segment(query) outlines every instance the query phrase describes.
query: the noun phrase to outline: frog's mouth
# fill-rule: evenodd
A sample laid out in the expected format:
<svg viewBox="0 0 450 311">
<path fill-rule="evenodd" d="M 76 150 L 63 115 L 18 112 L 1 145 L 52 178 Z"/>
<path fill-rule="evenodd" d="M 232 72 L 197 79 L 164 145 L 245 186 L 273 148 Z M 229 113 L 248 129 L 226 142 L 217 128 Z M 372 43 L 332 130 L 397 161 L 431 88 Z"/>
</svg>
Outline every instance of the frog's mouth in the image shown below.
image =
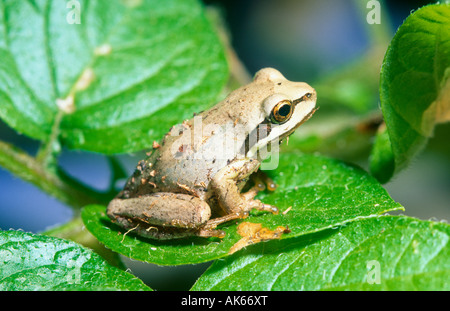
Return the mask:
<svg viewBox="0 0 450 311">
<path fill-rule="evenodd" d="M 270 148 L 271 145 L 277 143 L 281 144 L 283 140 L 291 135 L 298 127 L 311 118 L 314 113 L 319 109 L 319 107 L 315 107 L 299 122 L 290 129 L 282 134 L 271 139 L 270 134 L 272 131 L 272 123 L 269 121 L 262 122 L 261 125 L 265 125 L 267 130 L 265 137 L 260 137 L 260 132 L 258 128 L 248 135 L 243 146 L 246 150 L 245 155 L 250 158 L 257 155 L 259 150 L 263 148 Z M 256 143 L 250 146 L 250 143 L 252 135 L 256 136 Z"/>
</svg>

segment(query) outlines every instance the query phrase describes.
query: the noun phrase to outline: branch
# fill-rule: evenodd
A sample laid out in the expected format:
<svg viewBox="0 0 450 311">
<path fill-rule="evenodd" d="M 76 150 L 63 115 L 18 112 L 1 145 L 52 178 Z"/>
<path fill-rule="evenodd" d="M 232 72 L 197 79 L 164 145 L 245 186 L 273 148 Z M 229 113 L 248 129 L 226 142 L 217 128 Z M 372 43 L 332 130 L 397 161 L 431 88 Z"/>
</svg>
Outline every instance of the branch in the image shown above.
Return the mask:
<svg viewBox="0 0 450 311">
<path fill-rule="evenodd" d="M 59 168 L 54 172 L 46 168 L 45 164 L 32 157 L 20 149 L 10 144 L 0 141 L 0 165 L 15 175 L 24 180 L 33 184 L 42 190 L 74 208 L 80 208 L 88 204 L 105 204 L 110 197 L 110 193 L 100 193 L 72 178 Z"/>
</svg>

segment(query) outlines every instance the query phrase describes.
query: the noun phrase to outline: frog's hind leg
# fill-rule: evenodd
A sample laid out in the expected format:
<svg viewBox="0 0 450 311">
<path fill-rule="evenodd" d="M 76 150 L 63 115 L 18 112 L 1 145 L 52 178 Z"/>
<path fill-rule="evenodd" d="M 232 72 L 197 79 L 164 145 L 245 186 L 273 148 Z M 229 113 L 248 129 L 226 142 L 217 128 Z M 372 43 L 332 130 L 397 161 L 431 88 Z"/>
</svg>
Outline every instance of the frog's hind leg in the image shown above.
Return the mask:
<svg viewBox="0 0 450 311">
<path fill-rule="evenodd" d="M 112 221 L 117 223 L 122 227 L 139 235 L 145 237 L 163 240 L 193 236 L 201 236 L 206 237 L 210 236 L 223 237 L 224 233 L 219 230 L 213 230 L 213 228 L 202 228 L 211 217 L 211 210 L 208 204 L 204 201 L 196 197 L 185 194 L 165 193 L 161 192 L 134 198 L 124 199 L 117 198 L 111 201 L 107 209 L 107 215 Z"/>
</svg>

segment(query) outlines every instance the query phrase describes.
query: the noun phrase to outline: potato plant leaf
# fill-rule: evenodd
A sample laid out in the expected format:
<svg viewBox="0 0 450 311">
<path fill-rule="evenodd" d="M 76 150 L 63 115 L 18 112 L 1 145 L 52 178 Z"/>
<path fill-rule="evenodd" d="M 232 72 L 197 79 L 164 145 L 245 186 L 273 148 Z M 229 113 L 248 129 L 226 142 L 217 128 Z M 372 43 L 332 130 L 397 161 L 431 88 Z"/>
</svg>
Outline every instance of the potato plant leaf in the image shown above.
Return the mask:
<svg viewBox="0 0 450 311">
<path fill-rule="evenodd" d="M 275 241 L 249 248 L 243 252 L 213 263 L 194 285 L 192 290 L 352 290 L 450 290 L 450 228 L 448 224 L 420 220 L 402 216 L 381 216 L 351 222 L 339 229 L 332 229 L 286 241 Z"/>
<path fill-rule="evenodd" d="M 450 121 L 450 4 L 436 4 L 423 7 L 410 15 L 400 27 L 394 37 L 386 53 L 382 68 L 381 75 L 380 93 L 381 105 L 388 132 L 395 164 L 394 166 L 390 157 L 373 157 L 374 161 L 380 161 L 371 165 L 374 175 L 383 177 L 385 182 L 395 173 L 406 167 L 414 156 L 422 149 L 433 132 L 435 124 Z M 384 148 L 385 144 L 375 145 L 375 149 L 380 146 Z M 380 152 L 374 149 L 375 154 Z"/>
<path fill-rule="evenodd" d="M 47 0 L 25 1 L 0 0 L 0 118 L 19 132 L 44 141 L 56 130 L 63 144 L 68 147 L 107 153 L 130 152 L 151 146 L 152 141 L 160 139 L 171 126 L 205 107 L 215 100 L 227 79 L 227 66 L 223 50 L 217 36 L 204 15 L 202 5 L 196 0 L 89 1 L 79 0 L 80 8 L 79 13 L 65 1 L 51 1 Z M 64 112 L 62 119 L 56 118 L 60 110 Z"/>
<path fill-rule="evenodd" d="M 28 291 L 43 290 L 151 290 L 140 280 L 126 272 L 109 265 L 97 254 L 71 241 L 56 238 L 17 231 L 0 231 L 0 290 Z"/>
<path fill-rule="evenodd" d="M 162 265 L 171 265 L 199 263 L 227 256 L 231 249 L 242 237 L 237 232 L 238 224 L 244 222 L 261 224 L 265 232 L 271 232 L 280 227 L 288 228 L 291 233 L 281 234 L 281 240 L 288 239 L 329 228 L 362 218 L 381 214 L 388 211 L 402 209 L 400 205 L 392 200 L 387 193 L 375 179 L 361 169 L 339 161 L 319 156 L 292 154 L 281 154 L 277 171 L 268 172 L 279 186 L 275 192 L 262 194 L 258 197 L 263 201 L 277 206 L 281 210 L 278 215 L 256 212 L 249 217 L 239 222 L 229 222 L 220 227 L 228 233 L 223 240 L 198 238 L 168 241 L 155 241 L 134 236 L 132 230 L 128 233 L 111 222 L 105 214 L 105 207 L 97 205 L 86 206 L 82 212 L 82 217 L 87 229 L 107 247 L 130 258 Z"/>
</svg>

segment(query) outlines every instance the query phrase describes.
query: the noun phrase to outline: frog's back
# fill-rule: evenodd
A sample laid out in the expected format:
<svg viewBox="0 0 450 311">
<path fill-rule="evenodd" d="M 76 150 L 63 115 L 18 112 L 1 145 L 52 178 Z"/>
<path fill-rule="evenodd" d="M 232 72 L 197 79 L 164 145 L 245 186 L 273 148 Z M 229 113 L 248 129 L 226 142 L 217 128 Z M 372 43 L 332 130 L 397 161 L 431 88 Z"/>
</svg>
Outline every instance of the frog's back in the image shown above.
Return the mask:
<svg viewBox="0 0 450 311">
<path fill-rule="evenodd" d="M 265 118 L 261 105 L 262 100 L 274 92 L 274 83 L 266 76 L 261 74 L 256 76 L 255 81 L 232 92 L 222 101 L 208 110 L 191 119 L 173 127 L 164 138 L 159 147 L 149 157 L 138 164 L 137 169 L 126 185 L 120 196 L 125 198 L 138 196 L 158 192 L 186 193 L 202 198 L 207 198 L 209 191 L 209 183 L 216 173 L 237 158 L 243 158 L 246 154 L 245 145 L 247 137 Z M 265 70 L 266 74 L 272 73 L 273 70 Z"/>
<path fill-rule="evenodd" d="M 203 198 L 208 190 L 209 183 L 216 173 L 235 159 L 240 156 L 239 150 L 244 142 L 246 137 L 237 137 L 230 128 L 230 125 L 212 126 L 208 127 L 208 123 L 204 125 L 202 134 L 196 134 L 194 126 L 189 127 L 191 131 L 184 132 L 181 136 L 166 136 L 163 147 L 158 150 L 159 155 L 155 155 L 157 165 L 155 169 L 160 177 L 167 176 L 160 183 L 165 189 L 175 192 L 187 192 Z"/>
<path fill-rule="evenodd" d="M 133 176 L 130 177 L 125 187 L 120 196 L 127 198 L 135 197 L 151 193 L 160 192 L 183 193 L 193 195 L 202 199 L 207 199 L 208 195 L 210 181 L 219 170 L 227 165 L 237 157 L 236 153 L 230 146 L 226 146 L 225 141 L 231 141 L 226 137 L 231 134 L 224 129 L 218 131 L 218 128 L 210 137 L 206 136 L 198 141 L 192 141 L 190 134 L 184 133 L 179 136 L 166 135 L 161 146 L 154 150 L 148 158 L 139 162 Z M 239 148 L 243 141 L 232 140 L 236 147 Z"/>
</svg>

